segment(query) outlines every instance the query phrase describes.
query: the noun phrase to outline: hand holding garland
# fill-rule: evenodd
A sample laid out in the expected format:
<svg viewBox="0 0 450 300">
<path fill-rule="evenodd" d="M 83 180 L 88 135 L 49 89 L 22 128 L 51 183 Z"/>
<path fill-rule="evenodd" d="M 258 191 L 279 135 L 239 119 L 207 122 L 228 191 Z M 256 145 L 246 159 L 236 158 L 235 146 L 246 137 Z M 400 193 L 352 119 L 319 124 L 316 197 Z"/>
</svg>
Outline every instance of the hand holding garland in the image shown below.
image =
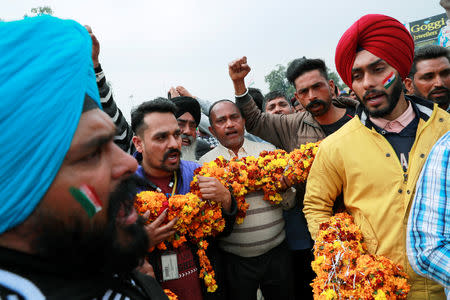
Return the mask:
<svg viewBox="0 0 450 300">
<path fill-rule="evenodd" d="M 176 233 L 176 230 L 173 228 L 178 220 L 176 217 L 169 222 L 165 224 L 163 224 L 167 217 L 168 213 L 167 207 L 156 219 L 145 226 L 146 231 L 150 241 L 150 248 L 151 248 L 171 237 Z M 151 213 L 148 209 L 143 216 L 144 219 L 149 220 Z"/>
</svg>

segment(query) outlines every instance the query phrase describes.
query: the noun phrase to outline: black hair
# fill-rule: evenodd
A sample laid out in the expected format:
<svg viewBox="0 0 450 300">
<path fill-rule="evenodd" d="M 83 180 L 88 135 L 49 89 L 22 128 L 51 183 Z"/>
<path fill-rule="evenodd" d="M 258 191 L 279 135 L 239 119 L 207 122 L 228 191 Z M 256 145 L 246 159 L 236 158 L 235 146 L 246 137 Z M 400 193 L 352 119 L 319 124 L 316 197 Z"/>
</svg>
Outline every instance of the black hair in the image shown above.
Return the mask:
<svg viewBox="0 0 450 300">
<path fill-rule="evenodd" d="M 139 135 L 144 128 L 145 124 L 143 120 L 146 115 L 153 112 L 168 113 L 176 114 L 177 108 L 175 104 L 169 100 L 165 98 L 160 97 L 153 100 L 147 101 L 141 104 L 136 108 L 132 110 L 131 115 L 131 125 L 132 129 L 135 134 Z"/>
<path fill-rule="evenodd" d="M 211 113 L 213 109 L 216 105 L 220 103 L 227 102 L 232 103 L 238 110 L 242 118 L 244 118 L 243 115 L 244 117 L 242 110 L 232 101 L 227 99 L 223 99 L 215 102 L 209 107 L 208 116 L 209 122 L 212 127 L 212 122 Z"/>
<path fill-rule="evenodd" d="M 263 108 L 264 97 L 262 93 L 259 89 L 250 87 L 249 89 L 248 87 L 248 92 L 255 102 L 258 108 L 259 108 L 262 112 Z"/>
<path fill-rule="evenodd" d="M 296 59 L 290 63 L 288 67 L 286 72 L 286 76 L 288 80 L 291 84 L 295 86 L 295 80 L 300 76 L 309 71 L 318 70 L 323 77 L 328 80 L 327 68 L 324 61 L 321 59 L 308 59 L 305 57 Z"/>
<path fill-rule="evenodd" d="M 284 98 L 289 105 L 292 106 L 290 101 L 287 100 L 285 94 L 282 92 L 277 90 L 269 92 L 265 95 L 263 105 L 263 111 L 267 110 L 266 109 L 266 106 L 268 102 L 274 99 L 280 98 Z"/>
<path fill-rule="evenodd" d="M 435 58 L 446 57 L 449 62 L 450 62 L 450 53 L 448 49 L 444 47 L 437 45 L 429 45 L 418 48 L 415 52 L 413 63 L 410 71 L 408 77 L 412 79 L 417 71 L 417 63 L 423 60 L 433 59 Z"/>
</svg>

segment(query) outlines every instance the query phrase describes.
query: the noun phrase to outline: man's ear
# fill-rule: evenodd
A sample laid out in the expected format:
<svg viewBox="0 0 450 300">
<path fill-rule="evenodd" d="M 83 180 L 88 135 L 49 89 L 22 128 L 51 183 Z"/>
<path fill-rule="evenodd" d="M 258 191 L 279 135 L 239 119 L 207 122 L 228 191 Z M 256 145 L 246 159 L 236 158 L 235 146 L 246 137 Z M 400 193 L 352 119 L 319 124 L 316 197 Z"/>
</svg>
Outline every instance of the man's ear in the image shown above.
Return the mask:
<svg viewBox="0 0 450 300">
<path fill-rule="evenodd" d="M 213 136 L 217 138 L 216 134 L 214 130 L 210 125 L 208 128 L 210 132 Z"/>
<path fill-rule="evenodd" d="M 143 152 L 144 147 L 143 142 L 141 138 L 139 136 L 135 135 L 134 137 L 133 135 L 132 141 L 135 146 L 137 151 L 141 153 Z"/>
<path fill-rule="evenodd" d="M 331 78 L 328 82 L 330 89 L 330 90 L 333 94 L 335 90 L 335 84 L 333 80 Z"/>
<path fill-rule="evenodd" d="M 413 95 L 415 92 L 413 81 L 411 78 L 407 77 L 406 79 L 405 77 L 404 83 L 406 90 L 407 88 L 408 94 L 409 95 Z"/>
</svg>

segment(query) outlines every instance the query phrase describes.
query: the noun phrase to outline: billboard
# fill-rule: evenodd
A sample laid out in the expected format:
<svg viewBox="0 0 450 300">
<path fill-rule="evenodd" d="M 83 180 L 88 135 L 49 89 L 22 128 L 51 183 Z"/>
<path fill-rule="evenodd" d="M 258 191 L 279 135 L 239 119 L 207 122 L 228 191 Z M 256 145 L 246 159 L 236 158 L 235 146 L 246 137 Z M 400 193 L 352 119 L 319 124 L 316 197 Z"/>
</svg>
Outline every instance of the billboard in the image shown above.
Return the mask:
<svg viewBox="0 0 450 300">
<path fill-rule="evenodd" d="M 414 42 L 416 48 L 427 45 L 434 44 L 440 44 L 444 46 L 450 46 L 450 43 L 444 42 L 445 41 L 447 30 L 450 34 L 450 28 L 447 28 L 447 15 L 444 13 L 437 15 L 409 23 L 410 32 L 413 38 Z"/>
</svg>

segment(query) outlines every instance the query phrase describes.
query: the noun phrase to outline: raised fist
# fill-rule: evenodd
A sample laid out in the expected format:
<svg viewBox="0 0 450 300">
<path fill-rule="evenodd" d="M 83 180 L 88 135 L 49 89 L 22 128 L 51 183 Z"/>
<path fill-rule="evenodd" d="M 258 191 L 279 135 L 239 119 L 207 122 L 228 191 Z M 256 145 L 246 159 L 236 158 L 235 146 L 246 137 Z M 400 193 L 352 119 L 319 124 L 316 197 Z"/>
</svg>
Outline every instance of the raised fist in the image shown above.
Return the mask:
<svg viewBox="0 0 450 300">
<path fill-rule="evenodd" d="M 100 47 L 99 43 L 95 35 L 93 34 L 92 29 L 89 25 L 85 25 L 84 27 L 86 28 L 91 37 L 92 41 L 92 58 L 94 66 L 94 68 L 98 67 L 99 63 L 99 59 Z"/>
<path fill-rule="evenodd" d="M 179 96 L 185 96 L 193 98 L 195 98 L 187 89 L 182 86 L 177 86 L 176 88 L 177 92 L 181 95 Z"/>
<path fill-rule="evenodd" d="M 245 56 L 241 58 L 233 61 L 229 64 L 229 74 L 232 81 L 242 81 L 251 70 L 247 63 L 247 59 Z"/>
<path fill-rule="evenodd" d="M 180 95 L 177 90 L 173 87 L 171 87 L 168 93 L 170 94 L 170 98 L 172 98 L 179 97 Z"/>
</svg>

